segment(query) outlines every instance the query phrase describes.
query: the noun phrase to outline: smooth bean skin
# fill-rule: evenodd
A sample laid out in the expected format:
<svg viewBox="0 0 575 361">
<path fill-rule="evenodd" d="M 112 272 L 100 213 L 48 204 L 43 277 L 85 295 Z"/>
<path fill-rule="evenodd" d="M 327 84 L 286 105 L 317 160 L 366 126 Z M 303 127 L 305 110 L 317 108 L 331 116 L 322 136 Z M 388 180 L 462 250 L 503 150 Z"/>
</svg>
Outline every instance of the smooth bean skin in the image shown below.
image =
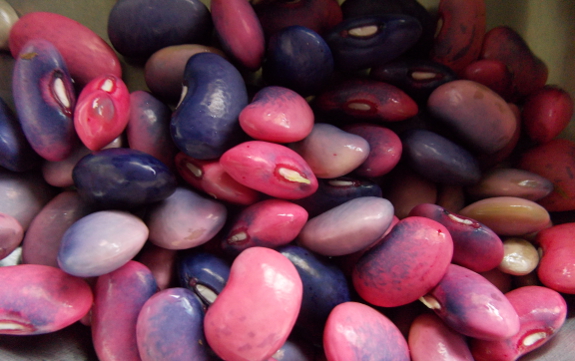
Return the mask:
<svg viewBox="0 0 575 361">
<path fill-rule="evenodd" d="M 542 254 L 537 271 L 537 274 L 541 282 L 546 286 L 559 292 L 570 294 L 575 294 L 575 261 L 575 249 L 573 245 L 572 235 L 575 230 L 575 223 L 566 223 L 548 228 L 539 232 L 536 237 L 536 242 L 541 248 Z"/>
<path fill-rule="evenodd" d="M 269 84 L 281 86 L 291 89 L 304 96 L 312 95 L 321 90 L 328 82 L 334 70 L 334 62 L 332 53 L 327 43 L 319 34 L 308 28 L 294 25 L 280 30 L 269 39 L 266 50 L 266 61 L 263 65 L 263 77 Z"/>
<path fill-rule="evenodd" d="M 521 326 L 519 332 L 508 339 L 500 341 L 485 341 L 475 339 L 471 340 L 471 350 L 475 361 L 513 361 L 526 354 L 538 348 L 550 340 L 563 325 L 567 315 L 567 306 L 563 297 L 557 292 L 545 287 L 535 286 L 524 286 L 504 294 L 517 311 Z"/>
<path fill-rule="evenodd" d="M 477 273 L 461 266 L 450 264 L 442 280 L 425 296 L 421 300 L 429 307 L 449 326 L 462 334 L 479 339 L 492 341 L 506 339 L 518 333 L 520 326 L 519 316 L 513 306 L 504 295 L 493 284 Z"/>
<path fill-rule="evenodd" d="M 408 15 L 394 14 L 386 14 L 384 15 L 372 15 L 346 19 L 334 27 L 325 35 L 325 39 L 332 51 L 336 66 L 339 70 L 350 71 L 369 68 L 372 66 L 390 61 L 398 57 L 415 44 L 421 35 L 422 31 L 421 25 L 417 19 Z"/>
<path fill-rule="evenodd" d="M 319 256 L 304 248 L 294 245 L 288 245 L 277 249 L 280 253 L 289 259 L 295 266 L 303 284 L 303 295 L 301 308 L 295 326 L 298 330 L 298 334 L 316 344 L 321 344 L 326 321 L 330 313 L 337 305 L 351 300 L 348 284 L 344 274 L 338 267 L 326 258 Z"/>
<path fill-rule="evenodd" d="M 531 242 L 521 238 L 509 238 L 504 240 L 504 256 L 502 261 L 498 268 L 503 272 L 517 276 L 522 276 L 527 275 L 534 271 L 538 265 L 540 257 L 536 248 Z"/>
<path fill-rule="evenodd" d="M 243 133 L 237 119 L 241 111 L 248 103 L 246 87 L 243 78 L 237 69 L 230 63 L 219 55 L 208 53 L 200 53 L 191 57 L 188 61 L 185 68 L 182 98 L 181 102 L 172 115 L 170 129 L 173 140 L 179 150 L 192 157 L 199 159 L 215 159 L 222 155 L 226 150 L 239 143 Z"/>
<path fill-rule="evenodd" d="M 167 249 L 180 250 L 199 246 L 207 242 L 217 234 L 223 227 L 227 218 L 227 208 L 219 202 L 204 197 L 186 188 L 178 187 L 171 196 L 151 206 L 146 215 L 145 221 L 150 231 L 149 240 L 156 245 Z"/>
<path fill-rule="evenodd" d="M 476 272 L 484 272 L 497 267 L 502 261 L 504 254 L 504 250 L 502 240 L 490 229 L 484 225 L 472 219 L 456 214 L 452 213 L 437 205 L 426 203 L 415 206 L 411 211 L 409 216 L 418 216 L 430 218 L 444 225 L 448 230 L 452 238 L 454 247 L 452 262 L 468 268 Z"/>
<path fill-rule="evenodd" d="M 349 173 L 361 165 L 368 158 L 370 151 L 370 147 L 368 142 L 360 136 L 346 132 L 333 125 L 325 123 L 315 123 L 311 132 L 306 138 L 299 142 L 291 144 L 290 148 L 294 150 L 303 157 L 317 178 L 336 178 L 345 175 Z"/>
<path fill-rule="evenodd" d="M 96 210 L 88 203 L 82 200 L 76 191 L 65 191 L 58 194 L 48 202 L 32 220 L 23 240 L 22 247 L 22 257 L 23 263 L 36 264 L 41 264 L 54 267 L 58 267 L 57 257 L 62 237 L 69 227 L 78 220 Z"/>
<path fill-rule="evenodd" d="M 372 244 L 382 236 L 391 223 L 393 216 L 393 207 L 387 199 L 375 197 L 359 197 L 348 201 L 321 214 L 309 220 L 302 229 L 298 237 L 298 243 L 302 246 L 315 252 L 327 256 L 339 256 L 354 253 Z"/>
<path fill-rule="evenodd" d="M 369 306 L 355 302 L 346 302 L 335 307 L 330 314 L 325 327 L 323 344 L 327 361 L 349 361 L 374 359 L 396 361 L 410 361 L 409 349 L 405 339 L 397 327 L 385 316 Z"/>
<path fill-rule="evenodd" d="M 10 32 L 9 45 L 12 54 L 15 59 L 24 46 L 29 40 L 37 38 L 48 40 L 54 44 L 63 57 L 73 79 L 82 87 L 94 78 L 102 75 L 111 74 L 121 78 L 122 73 L 121 64 L 113 49 L 99 36 L 87 27 L 74 20 L 59 14 L 47 12 L 31 12 L 23 16 L 15 23 Z"/>
<path fill-rule="evenodd" d="M 206 309 L 214 302 L 218 294 L 222 292 L 230 276 L 230 265 L 226 260 L 207 252 L 195 250 L 191 250 L 181 254 L 178 258 L 177 265 L 179 285 L 192 291 L 204 305 Z"/>
<path fill-rule="evenodd" d="M 416 115 L 419 109 L 415 101 L 397 87 L 381 82 L 369 79 L 352 78 L 343 81 L 331 87 L 318 95 L 313 104 L 317 109 L 330 115 L 342 116 L 343 115 L 359 119 L 369 119 L 387 122 L 393 122 L 405 120 Z"/>
<path fill-rule="evenodd" d="M 468 205 L 460 211 L 461 215 L 471 218 L 485 225 L 496 233 L 501 236 L 517 236 L 540 231 L 549 226 L 550 219 L 550 215 L 545 209 L 536 203 L 523 198 L 513 197 L 492 197 L 477 201 Z"/>
<path fill-rule="evenodd" d="M 0 49 L 5 50 L 9 50 L 9 46 L 8 42 L 10 30 L 14 23 L 18 20 L 19 16 L 10 4 L 7 1 L 3 0 L 0 3 Z"/>
<path fill-rule="evenodd" d="M 547 85 L 526 97 L 522 112 L 522 118 L 526 133 L 533 140 L 539 143 L 545 143 L 553 139 L 561 133 L 568 125 L 574 113 L 574 102 L 569 93 L 560 87 L 551 85 Z"/>
<path fill-rule="evenodd" d="M 91 289 L 85 281 L 67 274 L 56 268 L 43 265 L 17 265 L 0 267 L 0 282 L 3 286 L 0 292 L 0 334 L 17 335 L 32 335 L 53 332 L 64 328 L 79 320 L 89 311 L 92 304 L 93 297 Z"/>
<path fill-rule="evenodd" d="M 457 79 L 457 76 L 453 70 L 447 66 L 430 60 L 418 59 L 407 59 L 400 59 L 377 65 L 372 67 L 369 74 L 370 78 L 396 86 L 402 90 L 419 103 L 425 104 L 429 96 L 438 86 Z"/>
<path fill-rule="evenodd" d="M 302 157 L 294 151 L 282 145 L 261 141 L 249 141 L 240 144 L 225 152 L 220 159 L 220 163 L 226 172 L 239 183 L 273 197 L 290 200 L 303 198 L 314 193 L 318 187 L 318 182 L 310 167 Z"/>
<path fill-rule="evenodd" d="M 413 322 L 409 330 L 408 341 L 409 348 L 412 361 L 474 361 L 465 336 L 451 329 L 437 316 L 433 314 L 420 314 Z"/>
<path fill-rule="evenodd" d="M 255 139 L 279 143 L 287 143 L 300 141 L 310 134 L 313 128 L 314 120 L 314 115 L 312 110 L 304 98 L 297 93 L 287 88 L 276 86 L 268 86 L 257 92 L 251 103 L 246 106 L 241 112 L 239 116 L 239 123 L 243 130 L 250 136 Z"/>
<path fill-rule="evenodd" d="M 171 250 L 156 246 L 151 243 L 146 243 L 141 251 L 134 260 L 138 261 L 148 268 L 152 273 L 156 282 L 158 289 L 163 290 L 173 286 L 175 284 L 176 274 L 175 268 L 177 251 Z"/>
<path fill-rule="evenodd" d="M 434 132 L 422 129 L 415 129 L 403 133 L 401 137 L 403 147 L 402 153 L 407 160 L 409 165 L 417 172 L 428 179 L 437 183 L 453 185 L 471 185 L 477 183 L 481 176 L 481 171 L 478 162 L 475 157 L 464 148 L 444 137 Z"/>
<path fill-rule="evenodd" d="M 355 265 L 352 276 L 353 283 L 356 290 L 362 298 L 373 305 L 385 307 L 394 307 L 404 305 L 414 301 L 426 294 L 438 284 L 446 272 L 453 254 L 453 242 L 447 229 L 439 223 L 430 219 L 422 217 L 407 217 L 396 224 L 388 235 L 379 243 L 364 254 Z"/>
<path fill-rule="evenodd" d="M 490 171 L 482 176 L 481 180 L 475 185 L 466 189 L 466 190 L 473 198 L 477 199 L 500 196 L 508 196 L 524 198 L 532 201 L 536 201 L 550 194 L 553 190 L 553 183 L 549 180 L 534 173 L 514 168 L 498 168 Z"/>
<path fill-rule="evenodd" d="M 72 81 L 68 72 L 67 65 L 55 46 L 48 41 L 41 39 L 33 39 L 22 47 L 21 51 L 17 54 L 12 77 L 12 90 L 19 121 L 26 138 L 36 153 L 45 159 L 52 161 L 62 160 L 69 155 L 77 144 L 77 137 L 75 133 L 72 116 L 76 102 Z"/>
<path fill-rule="evenodd" d="M 294 240 L 300 232 L 308 220 L 308 214 L 303 207 L 288 201 L 276 199 L 266 199 L 242 209 L 231 225 L 230 229 L 222 239 L 221 244 L 222 248 L 229 253 L 236 255 L 248 247 L 259 246 L 273 248 L 283 246 Z"/>
<path fill-rule="evenodd" d="M 0 260 L 5 258 L 15 250 L 21 243 L 24 237 L 24 232 L 22 227 L 18 221 L 13 217 L 6 214 L 0 213 Z"/>
<path fill-rule="evenodd" d="M 286 341 L 295 323 L 302 301 L 302 282 L 294 265 L 283 255 L 272 249 L 260 247 L 253 247 L 245 250 L 235 259 L 232 265 L 228 282 L 206 314 L 204 321 L 204 330 L 207 341 L 217 355 L 226 360 L 233 361 L 253 360 L 264 361 L 273 355 Z"/>
<path fill-rule="evenodd" d="M 462 2 L 455 0 L 441 0 L 438 9 L 438 15 L 440 26 L 435 37 L 431 56 L 432 60 L 439 62 L 448 66 L 458 73 L 469 64 L 478 58 L 480 53 L 484 35 L 486 30 L 486 10 L 484 0 L 477 0 Z"/>
<path fill-rule="evenodd" d="M 170 196 L 176 190 L 176 178 L 166 165 L 151 155 L 133 149 L 121 148 L 105 149 L 86 156 L 77 163 L 73 170 L 73 176 L 74 184 L 82 198 L 102 208 L 132 208 L 163 200 Z"/>
<path fill-rule="evenodd" d="M 259 69 L 264 56 L 265 46 L 265 42 L 263 30 L 256 14 L 250 3 L 245 0 L 212 0 L 210 3 L 211 14 L 215 29 L 225 52 L 233 57 L 241 66 L 246 68 L 251 71 L 255 71 Z"/>
<path fill-rule="evenodd" d="M 171 288 L 157 293 L 150 297 L 143 305 L 137 319 L 136 332 L 139 354 L 143 361 L 163 360 L 170 361 L 190 359 L 201 361 L 210 360 L 203 331 L 204 310 L 201 303 L 192 292 L 184 288 Z"/>
<path fill-rule="evenodd" d="M 318 179 L 318 188 L 316 192 L 309 196 L 295 201 L 294 202 L 302 206 L 308 213 L 309 217 L 314 217 L 328 210 L 357 197 L 367 196 L 382 197 L 382 188 L 373 181 L 346 176 L 333 179 Z"/>
<path fill-rule="evenodd" d="M 212 22 L 208 8 L 200 0 L 180 0 L 168 2 L 153 0 L 122 0 L 115 3 L 109 14 L 107 32 L 114 49 L 124 56 L 131 58 L 147 58 L 156 51 L 168 46 L 190 43 L 204 43 L 209 36 L 212 29 Z"/>
<path fill-rule="evenodd" d="M 469 143 L 469 147 L 481 153 L 491 154 L 500 150 L 510 142 L 516 129 L 516 122 L 514 114 L 503 98 L 485 86 L 468 80 L 456 80 L 440 86 L 433 91 L 429 98 L 427 103 L 430 113 L 452 129 L 465 141 Z"/>
<path fill-rule="evenodd" d="M 481 59 L 473 62 L 468 65 L 461 71 L 460 75 L 464 79 L 476 82 L 486 86 L 498 94 L 504 99 L 509 101 L 513 100 L 513 75 L 507 65 L 501 61 L 493 59 Z"/>
<path fill-rule="evenodd" d="M 509 27 L 505 26 L 497 26 L 485 33 L 484 40 L 480 55 L 480 59 L 492 59 L 501 61 L 507 65 L 513 74 L 513 79 L 514 99 L 520 99 L 532 93 L 546 84 L 548 77 L 548 69 L 545 63 L 533 53 L 526 42 L 516 31 Z"/>
<path fill-rule="evenodd" d="M 116 77 L 112 75 L 104 75 L 106 76 L 96 77 L 83 88 L 79 96 L 74 112 L 74 127 L 82 143 L 90 150 L 95 151 L 102 149 L 116 138 L 121 135 L 128 123 L 130 114 L 130 97 L 128 88 L 121 78 Z"/>
<path fill-rule="evenodd" d="M 129 262 L 142 248 L 149 235 L 149 231 L 145 224 L 138 218 L 130 213 L 114 210 L 107 210 L 92 213 L 80 219 L 72 224 L 63 235 L 57 257 L 59 267 L 67 273 L 80 277 L 90 277 L 99 276 L 114 271 Z"/>
<path fill-rule="evenodd" d="M 289 338 L 280 349 L 273 354 L 269 361 L 312 361 L 316 360 L 316 349 L 310 344 L 304 340 L 294 339 Z"/>
<path fill-rule="evenodd" d="M 218 159 L 214 160 L 199 160 L 188 156 L 181 152 L 178 152 L 175 157 L 176 169 L 182 178 L 190 185 L 216 199 L 234 204 L 247 205 L 253 204 L 260 199 L 261 194 L 255 190 L 245 186 L 232 178 L 223 168 Z"/>
<path fill-rule="evenodd" d="M 169 107 L 149 93 L 144 91 L 136 91 L 130 94 L 130 112 L 126 129 L 126 135 L 129 147 L 149 154 L 160 160 L 171 169 L 174 169 L 174 160 L 177 150 L 171 138 L 169 130 L 169 125 L 171 117 L 171 111 Z"/>
<path fill-rule="evenodd" d="M 144 72 L 144 76 L 146 84 L 153 94 L 161 99 L 176 105 L 182 93 L 182 86 L 184 73 L 186 64 L 190 57 L 198 53 L 205 52 L 215 53 L 225 58 L 223 51 L 214 47 L 197 44 L 184 44 L 169 46 L 161 49 L 152 54 L 145 64 Z"/>
<path fill-rule="evenodd" d="M 92 339 L 96 353 L 100 361 L 140 361 L 136 332 L 138 315 L 145 302 L 157 292 L 157 285 L 149 269 L 137 261 L 130 261 L 126 264 L 114 271 L 99 277 L 94 288 L 94 305 L 92 311 Z"/>
<path fill-rule="evenodd" d="M 73 186 L 74 182 L 72 176 L 73 170 L 77 163 L 85 156 L 91 153 L 91 151 L 83 145 L 81 145 L 73 150 L 71 154 L 63 160 L 54 162 L 48 161 L 44 161 L 41 166 L 42 175 L 45 181 L 50 185 L 54 187 L 64 188 Z"/>
<path fill-rule="evenodd" d="M 10 108 L 2 98 L 0 98 L 0 165 L 8 170 L 16 172 L 21 172 L 33 169 L 38 167 L 41 161 L 41 157 L 33 150 L 24 133 L 16 115 Z"/>
</svg>

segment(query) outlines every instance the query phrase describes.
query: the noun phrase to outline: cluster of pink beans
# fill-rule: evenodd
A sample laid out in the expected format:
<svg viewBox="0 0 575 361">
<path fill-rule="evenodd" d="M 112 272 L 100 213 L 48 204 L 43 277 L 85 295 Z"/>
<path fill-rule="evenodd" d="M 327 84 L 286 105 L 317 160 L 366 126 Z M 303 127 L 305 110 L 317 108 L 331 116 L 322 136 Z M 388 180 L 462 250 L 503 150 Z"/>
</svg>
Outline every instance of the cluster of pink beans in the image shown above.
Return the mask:
<svg viewBox="0 0 575 361">
<path fill-rule="evenodd" d="M 0 103 L 0 351 L 4 334 L 26 337 L 60 331 L 76 323 L 89 327 L 98 360 L 352 361 L 356 360 L 415 361 L 514 361 L 550 341 L 568 320 L 568 298 L 575 294 L 575 223 L 567 217 L 575 208 L 575 142 L 559 138 L 573 117 L 573 99 L 564 88 L 547 84 L 548 69 L 514 29 L 502 26 L 487 30 L 485 0 L 440 0 L 433 15 L 416 1 L 324 0 L 212 0 L 208 7 L 197 0 L 118 0 L 108 16 L 110 45 L 86 26 L 57 13 L 31 12 L 18 17 L 8 3 L 0 0 L 0 45 L 13 55 L 12 104 Z M 145 80 L 149 91 L 128 88 L 119 56 L 145 62 Z"/>
</svg>

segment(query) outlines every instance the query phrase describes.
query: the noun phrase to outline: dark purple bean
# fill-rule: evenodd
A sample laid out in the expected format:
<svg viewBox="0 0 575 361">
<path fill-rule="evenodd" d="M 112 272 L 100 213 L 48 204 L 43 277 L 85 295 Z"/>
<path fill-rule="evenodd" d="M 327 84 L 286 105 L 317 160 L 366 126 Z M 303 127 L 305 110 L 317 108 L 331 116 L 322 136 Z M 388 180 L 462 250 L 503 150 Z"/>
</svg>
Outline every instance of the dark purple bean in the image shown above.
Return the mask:
<svg viewBox="0 0 575 361">
<path fill-rule="evenodd" d="M 116 2 L 109 14 L 107 32 L 113 46 L 119 53 L 127 57 L 138 58 L 147 58 L 156 51 L 168 46 L 184 44 L 203 43 L 207 41 L 211 33 L 212 25 L 209 9 L 199 0 L 175 0 L 167 2 L 160 0 L 121 0 Z"/>
<path fill-rule="evenodd" d="M 217 158 L 227 150 L 241 141 L 244 136 L 238 121 L 239 112 L 248 104 L 247 90 L 244 81 L 239 72 L 233 65 L 219 55 L 208 53 L 200 53 L 191 57 L 187 63 L 184 75 L 183 93 L 181 102 L 173 114 L 171 121 L 171 131 L 172 137 L 177 147 L 186 154 L 197 159 L 212 159 Z"/>
</svg>

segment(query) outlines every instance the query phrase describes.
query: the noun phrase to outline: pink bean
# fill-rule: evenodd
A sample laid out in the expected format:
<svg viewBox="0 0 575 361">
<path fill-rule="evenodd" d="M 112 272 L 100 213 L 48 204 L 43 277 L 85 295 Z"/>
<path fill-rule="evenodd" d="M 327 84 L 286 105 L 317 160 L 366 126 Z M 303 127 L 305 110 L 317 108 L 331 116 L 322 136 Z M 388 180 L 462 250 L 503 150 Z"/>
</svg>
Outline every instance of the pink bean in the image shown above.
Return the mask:
<svg viewBox="0 0 575 361">
<path fill-rule="evenodd" d="M 537 274 L 542 283 L 546 286 L 557 291 L 570 294 L 575 294 L 575 248 L 573 245 L 573 235 L 575 231 L 575 223 L 571 222 L 551 227 L 541 231 L 537 234 L 536 241 L 541 248 L 542 254 L 537 271 Z"/>
<path fill-rule="evenodd" d="M 23 229 L 21 225 L 15 218 L 11 216 L 6 214 L 0 213 L 0 260 L 5 258 L 11 253 L 19 246 L 22 241 L 24 237 L 24 233 Z"/>
</svg>

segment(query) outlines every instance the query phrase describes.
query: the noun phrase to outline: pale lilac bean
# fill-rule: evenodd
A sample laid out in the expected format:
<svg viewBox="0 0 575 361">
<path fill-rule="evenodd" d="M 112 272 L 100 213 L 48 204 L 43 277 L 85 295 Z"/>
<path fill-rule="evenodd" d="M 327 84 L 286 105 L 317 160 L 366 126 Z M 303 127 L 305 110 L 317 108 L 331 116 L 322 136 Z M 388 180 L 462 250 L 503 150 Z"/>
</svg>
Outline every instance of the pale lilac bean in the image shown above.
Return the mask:
<svg viewBox="0 0 575 361">
<path fill-rule="evenodd" d="M 253 247 L 245 250 L 233 262 L 227 284 L 207 311 L 204 322 L 205 335 L 209 344 L 218 356 L 228 361 L 256 360 L 261 361 L 267 360 L 285 343 L 296 321 L 301 304 L 303 292 L 302 282 L 294 265 L 283 255 L 272 249 L 260 247 Z"/>
<path fill-rule="evenodd" d="M 0 261 L 12 253 L 20 244 L 24 236 L 24 232 L 22 227 L 18 221 L 13 217 L 6 214 L 0 213 Z"/>
<path fill-rule="evenodd" d="M 214 200 L 203 197 L 187 188 L 179 187 L 170 197 L 150 207 L 146 217 L 146 222 L 150 231 L 150 241 L 156 245 L 168 249 L 176 250 L 192 248 L 206 243 L 218 233 L 224 225 L 227 217 L 227 211 L 224 205 Z"/>
<path fill-rule="evenodd" d="M 393 206 L 387 199 L 376 197 L 359 197 L 346 202 L 319 215 L 309 220 L 303 228 L 298 237 L 298 241 L 300 245 L 322 255 L 331 256 L 339 256 L 353 253 L 369 246 L 381 238 L 392 222 L 393 216 Z"/>
</svg>

